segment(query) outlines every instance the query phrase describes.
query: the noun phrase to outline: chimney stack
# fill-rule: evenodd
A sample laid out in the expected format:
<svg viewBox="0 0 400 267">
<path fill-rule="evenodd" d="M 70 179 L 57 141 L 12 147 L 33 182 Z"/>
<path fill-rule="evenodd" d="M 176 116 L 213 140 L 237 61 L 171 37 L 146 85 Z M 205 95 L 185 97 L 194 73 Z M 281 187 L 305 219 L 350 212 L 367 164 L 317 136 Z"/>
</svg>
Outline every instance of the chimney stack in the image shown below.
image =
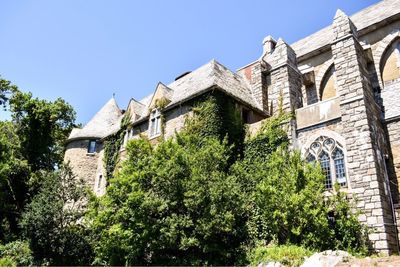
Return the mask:
<svg viewBox="0 0 400 267">
<path fill-rule="evenodd" d="M 269 35 L 263 39 L 263 56 L 267 54 L 268 54 L 272 53 L 275 48 L 276 42 L 273 38 L 273 37 Z"/>
</svg>

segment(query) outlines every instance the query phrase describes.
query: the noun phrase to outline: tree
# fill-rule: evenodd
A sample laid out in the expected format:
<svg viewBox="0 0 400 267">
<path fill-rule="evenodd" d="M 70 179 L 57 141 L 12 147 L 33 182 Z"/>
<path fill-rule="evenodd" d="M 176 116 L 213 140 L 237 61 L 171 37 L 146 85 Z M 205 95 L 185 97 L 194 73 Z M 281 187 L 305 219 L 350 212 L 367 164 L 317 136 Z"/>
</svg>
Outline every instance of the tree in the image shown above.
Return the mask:
<svg viewBox="0 0 400 267">
<path fill-rule="evenodd" d="M 12 120 L 16 128 L 16 132 L 20 139 L 21 143 L 21 152 L 27 160 L 33 172 L 40 170 L 53 170 L 62 163 L 63 158 L 64 144 L 70 132 L 74 126 L 75 114 L 73 107 L 60 98 L 56 99 L 54 102 L 33 98 L 31 93 L 23 93 L 19 91 L 15 91 L 10 99 L 10 108 L 12 115 Z"/>
<path fill-rule="evenodd" d="M 188 117 L 185 130 L 172 139 L 162 141 L 154 148 L 146 138 L 130 141 L 127 146 L 127 158 L 116 170 L 104 197 L 92 199 L 89 218 L 93 232 L 96 264 L 119 265 L 221 265 L 247 264 L 243 256 L 260 243 L 294 244 L 314 249 L 361 249 L 363 242 L 357 242 L 362 236 L 362 226 L 358 222 L 349 202 L 345 201 L 342 194 L 335 194 L 328 202 L 324 195 L 324 176 L 318 164 L 307 164 L 301 158 L 299 152 L 289 150 L 289 141 L 285 128 L 291 116 L 285 115 L 269 118 L 256 136 L 243 141 L 243 124 L 237 120 L 226 120 L 226 100 L 222 108 L 217 98 L 211 97 L 193 108 L 193 117 Z M 335 221 L 330 221 L 327 215 L 334 211 Z M 221 118 L 227 125 L 221 127 Z"/>
<path fill-rule="evenodd" d="M 21 152 L 21 145 L 19 139 L 11 122 L 0 122 L 0 241 L 4 241 L 7 242 L 12 240 L 19 234 L 18 219 L 26 203 L 27 199 L 29 178 L 30 178 L 30 169 Z"/>
<path fill-rule="evenodd" d="M 12 122 L 0 122 L 0 241 L 7 242 L 20 235 L 18 221 L 25 206 L 37 192 L 40 180 L 46 176 L 40 175 L 42 171 L 53 170 L 62 162 L 64 142 L 72 128 L 75 118 L 75 113 L 70 105 L 59 99 L 53 102 L 36 99 L 33 99 L 31 93 L 23 93 L 9 81 L 0 78 L 0 104 L 8 104 L 11 112 Z"/>
<path fill-rule="evenodd" d="M 72 173 L 69 167 L 65 166 L 59 170 L 52 172 L 43 172 L 42 175 L 45 176 L 42 180 L 38 194 L 34 196 L 32 200 L 27 206 L 25 211 L 22 216 L 21 225 L 23 232 L 23 236 L 28 239 L 36 262 L 39 264 L 47 263 L 53 265 L 86 265 L 90 264 L 92 255 L 88 237 L 88 230 L 81 221 L 85 212 L 86 200 L 87 196 L 85 192 L 84 182 L 77 179 Z"/>
<path fill-rule="evenodd" d="M 11 84 L 11 82 L 7 80 L 0 78 L 0 106 L 2 105 L 4 109 L 6 106 L 6 104 L 9 99 L 9 97 L 8 95 L 18 90 L 17 86 Z"/>
<path fill-rule="evenodd" d="M 154 149 L 147 140 L 138 140 L 130 142 L 127 148 L 129 159 L 123 163 L 122 169 L 110 183 L 106 196 L 100 200 L 92 211 L 93 227 L 98 239 L 95 245 L 97 263 L 116 265 L 141 265 L 151 264 L 176 265 L 233 264 L 245 255 L 241 249 L 242 241 L 246 240 L 245 223 L 244 196 L 241 192 L 238 182 L 226 173 L 231 150 L 226 141 L 222 142 L 215 138 L 208 138 L 202 141 L 202 147 L 197 146 L 198 140 L 193 140 L 193 136 L 178 135 L 177 140 L 170 140 L 160 144 Z"/>
</svg>

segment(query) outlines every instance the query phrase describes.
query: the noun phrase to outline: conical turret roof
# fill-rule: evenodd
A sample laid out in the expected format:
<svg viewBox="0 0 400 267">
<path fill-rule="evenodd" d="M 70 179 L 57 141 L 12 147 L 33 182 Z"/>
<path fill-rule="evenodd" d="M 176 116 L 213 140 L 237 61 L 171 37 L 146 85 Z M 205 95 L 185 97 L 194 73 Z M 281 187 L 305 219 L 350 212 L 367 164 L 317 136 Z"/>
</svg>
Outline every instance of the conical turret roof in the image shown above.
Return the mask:
<svg viewBox="0 0 400 267">
<path fill-rule="evenodd" d="M 69 136 L 68 140 L 79 139 L 87 139 L 91 138 L 100 139 L 105 137 L 111 134 L 119 129 L 122 116 L 122 112 L 119 108 L 113 96 L 95 115 L 82 129 L 74 128 Z"/>
</svg>

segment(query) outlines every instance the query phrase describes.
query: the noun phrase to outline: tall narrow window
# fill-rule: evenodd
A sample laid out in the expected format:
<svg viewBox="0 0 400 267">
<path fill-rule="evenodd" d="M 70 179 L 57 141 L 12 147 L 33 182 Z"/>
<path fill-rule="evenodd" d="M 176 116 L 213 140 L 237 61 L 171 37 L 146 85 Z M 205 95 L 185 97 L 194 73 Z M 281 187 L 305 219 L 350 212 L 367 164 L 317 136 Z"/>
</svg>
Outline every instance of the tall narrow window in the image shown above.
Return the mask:
<svg viewBox="0 0 400 267">
<path fill-rule="evenodd" d="M 246 124 L 250 122 L 250 111 L 244 108 L 242 110 L 242 119 L 243 123 L 245 123 Z"/>
<path fill-rule="evenodd" d="M 161 133 L 161 114 L 159 110 L 157 109 L 156 109 L 152 111 L 150 115 L 149 135 L 150 137 L 154 137 L 160 135 Z"/>
<path fill-rule="evenodd" d="M 306 86 L 306 89 L 307 105 L 310 105 L 318 102 L 318 98 L 317 91 L 315 85 L 316 84 L 313 84 Z"/>
<path fill-rule="evenodd" d="M 346 185 L 346 176 L 344 159 L 344 155 L 341 149 L 336 148 L 332 156 L 334 161 L 336 177 L 336 181 L 342 186 Z"/>
<path fill-rule="evenodd" d="M 89 140 L 88 149 L 88 153 L 95 153 L 96 151 L 96 140 Z"/>
<path fill-rule="evenodd" d="M 332 181 L 330 167 L 330 161 L 329 156 L 324 150 L 321 154 L 319 159 L 323 173 L 324 173 L 326 178 L 325 183 L 326 188 L 330 189 L 331 187 L 332 189 Z"/>
<path fill-rule="evenodd" d="M 100 189 L 102 181 L 103 176 L 100 174 L 99 177 L 97 187 L 97 189 Z"/>
</svg>

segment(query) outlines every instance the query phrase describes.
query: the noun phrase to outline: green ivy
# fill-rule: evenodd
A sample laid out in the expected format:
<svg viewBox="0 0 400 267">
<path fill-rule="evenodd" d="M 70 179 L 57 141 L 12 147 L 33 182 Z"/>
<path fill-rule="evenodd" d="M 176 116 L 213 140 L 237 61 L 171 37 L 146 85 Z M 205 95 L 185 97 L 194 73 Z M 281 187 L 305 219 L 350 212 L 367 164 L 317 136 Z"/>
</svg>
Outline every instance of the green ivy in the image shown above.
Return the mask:
<svg viewBox="0 0 400 267">
<path fill-rule="evenodd" d="M 222 140 L 227 136 L 228 144 L 235 146 L 234 147 L 235 154 L 241 154 L 246 133 L 242 119 L 236 103 L 232 98 L 228 97 L 223 93 L 218 91 L 213 92 L 203 96 L 193 101 L 192 106 L 193 116 L 190 120 L 186 120 L 185 131 L 190 134 L 195 134 L 202 138 L 209 137 L 216 137 Z"/>
<path fill-rule="evenodd" d="M 124 115 L 121 121 L 121 127 L 119 131 L 105 138 L 104 143 L 104 156 L 103 161 L 106 172 L 106 179 L 112 178 L 116 166 L 118 162 L 120 151 L 121 146 L 124 140 L 125 130 L 129 128 L 130 124 L 131 114 L 128 110 Z"/>
</svg>

